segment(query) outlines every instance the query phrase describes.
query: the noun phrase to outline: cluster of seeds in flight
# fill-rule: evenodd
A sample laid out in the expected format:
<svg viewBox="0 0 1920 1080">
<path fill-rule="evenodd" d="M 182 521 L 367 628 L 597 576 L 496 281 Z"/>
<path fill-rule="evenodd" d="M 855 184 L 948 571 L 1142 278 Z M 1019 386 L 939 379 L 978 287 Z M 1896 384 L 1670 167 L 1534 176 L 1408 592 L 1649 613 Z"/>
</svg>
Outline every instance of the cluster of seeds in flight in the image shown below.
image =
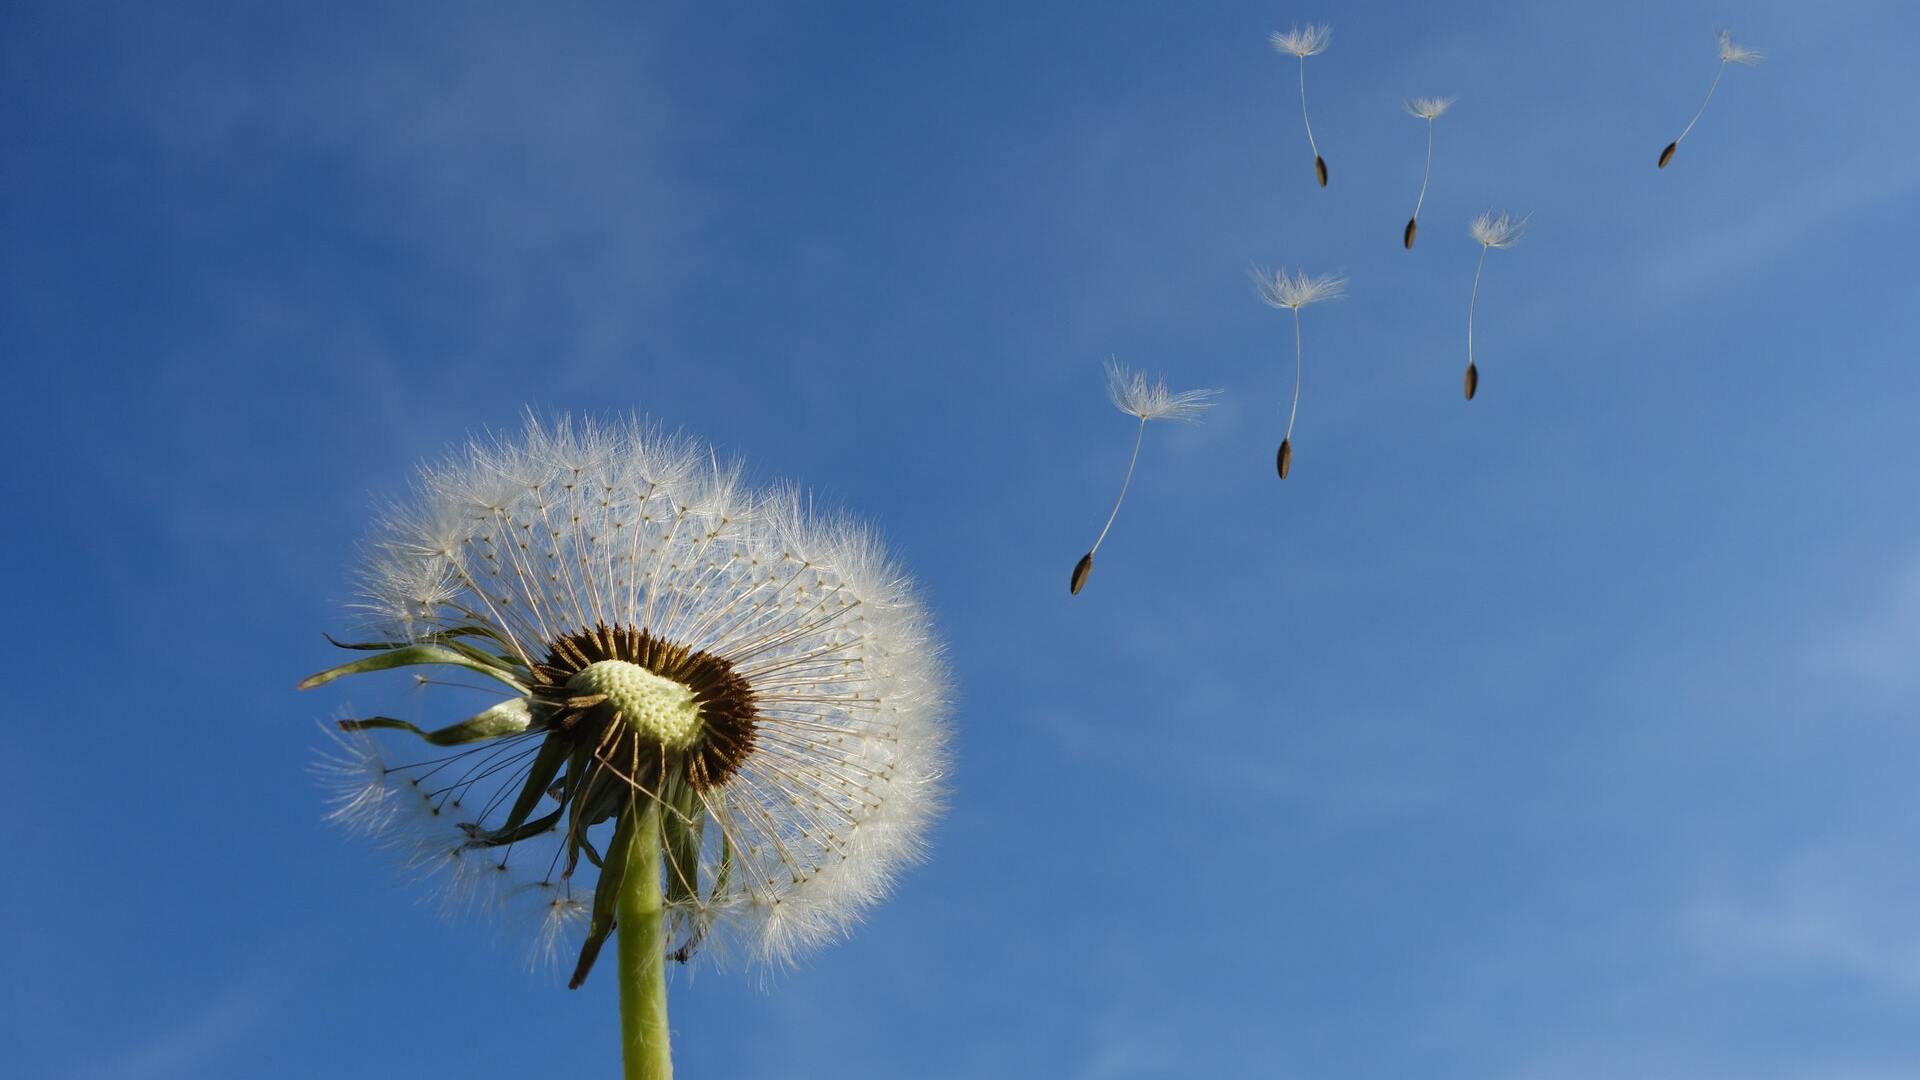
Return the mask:
<svg viewBox="0 0 1920 1080">
<path fill-rule="evenodd" d="M 1315 275 L 1283 268 L 1253 270 L 1256 294 L 1266 306 L 1291 312 L 1294 335 L 1293 386 L 1285 428 L 1274 459 L 1277 476 L 1284 481 L 1291 473 L 1304 366 L 1300 309 L 1344 296 L 1348 278 L 1338 274 Z M 1148 383 L 1144 377 L 1109 365 L 1109 393 L 1118 409 L 1140 420 L 1132 455 L 1118 499 L 1092 548 L 1075 565 L 1070 581 L 1070 593 L 1078 595 L 1091 572 L 1094 555 L 1110 530 L 1132 479 L 1146 422 L 1155 419 L 1194 420 L 1217 392 L 1208 389 L 1173 395 L 1162 383 Z M 1481 249 L 1472 280 L 1467 311 L 1467 362 L 1462 379 L 1465 400 L 1474 400 L 1480 383 L 1474 339 L 1478 295 L 1488 252 L 1513 247 L 1525 234 L 1530 217 L 1488 210 L 1473 218 L 1466 232 Z M 1326 52 L 1332 41 L 1332 28 L 1322 24 L 1307 24 L 1268 36 L 1273 50 L 1298 61 L 1298 83 L 1303 125 L 1319 187 L 1328 187 L 1329 170 L 1312 128 L 1306 89 L 1306 58 Z M 1410 252 L 1416 244 L 1420 217 L 1432 176 L 1435 121 L 1451 108 L 1454 97 L 1420 97 L 1405 101 L 1405 112 L 1426 124 L 1426 146 L 1422 177 L 1413 209 L 1402 231 L 1402 246 Z M 1760 53 L 1734 43 L 1728 30 L 1717 31 L 1719 63 L 1704 100 L 1680 133 L 1659 155 L 1658 168 L 1667 168 L 1682 141 L 1696 127 L 1729 64 L 1756 65 L 1763 59 Z"/>
</svg>

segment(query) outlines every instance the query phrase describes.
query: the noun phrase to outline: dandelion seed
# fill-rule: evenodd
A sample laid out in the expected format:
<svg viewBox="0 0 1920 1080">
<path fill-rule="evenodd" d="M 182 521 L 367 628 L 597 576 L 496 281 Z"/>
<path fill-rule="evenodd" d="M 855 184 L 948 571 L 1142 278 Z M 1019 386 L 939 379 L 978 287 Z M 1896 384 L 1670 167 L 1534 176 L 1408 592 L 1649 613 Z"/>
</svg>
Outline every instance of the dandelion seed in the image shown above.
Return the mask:
<svg viewBox="0 0 1920 1080">
<path fill-rule="evenodd" d="M 1479 215 L 1470 226 L 1470 234 L 1483 248 L 1476 270 L 1470 301 L 1467 329 L 1467 347 L 1469 362 L 1465 372 L 1463 386 L 1465 399 L 1472 400 L 1476 393 L 1479 380 L 1473 350 L 1474 316 L 1477 303 L 1477 292 L 1487 253 L 1496 248 L 1503 249 L 1511 246 L 1523 236 L 1528 222 L 1528 217 L 1515 218 L 1504 212 L 1496 216 L 1490 211 Z"/>
<path fill-rule="evenodd" d="M 1288 422 L 1276 458 L 1276 466 L 1280 479 L 1286 479 L 1290 472 L 1292 453 L 1290 438 L 1296 418 L 1302 383 L 1302 348 L 1299 312 L 1301 308 L 1321 301 L 1337 299 L 1343 296 L 1348 279 L 1344 276 L 1326 275 L 1316 278 L 1303 272 L 1290 275 L 1284 268 L 1269 271 L 1256 269 L 1252 272 L 1261 301 L 1272 307 L 1292 310 L 1295 333 L 1296 370 Z"/>
<path fill-rule="evenodd" d="M 1315 158 L 1315 170 L 1319 185 L 1324 188 L 1328 182 L 1328 170 L 1324 159 L 1319 153 L 1308 114 L 1304 70 L 1304 62 L 1306 58 L 1324 51 L 1331 43 L 1331 27 L 1310 24 L 1304 28 L 1296 26 L 1285 33 L 1276 31 L 1270 34 L 1269 42 L 1277 52 L 1296 57 L 1300 61 L 1299 75 L 1303 120 L 1310 146 Z"/>
<path fill-rule="evenodd" d="M 927 619 L 908 580 L 860 525 L 815 517 L 792 490 L 749 491 L 703 447 L 638 424 L 576 426 L 530 422 L 521 437 L 476 443 L 421 473 L 413 495 L 380 522 L 364 568 L 364 600 L 381 640 L 349 645 L 364 657 L 308 678 L 303 689 L 361 672 L 427 665 L 457 667 L 498 684 L 501 703 L 437 730 L 382 716 L 342 722 L 334 750 L 315 767 L 331 792 L 331 818 L 393 850 L 416 875 L 435 877 L 459 911 L 526 914 L 536 956 L 575 952 L 570 985 L 579 986 L 616 928 L 628 1076 L 669 1076 L 664 977 L 665 961 L 738 954 L 754 965 L 778 965 L 845 933 L 923 850 L 925 831 L 942 801 L 947 688 Z M 390 756 L 373 741 L 383 731 L 419 736 L 424 749 Z"/>
<path fill-rule="evenodd" d="M 1663 169 L 1670 163 L 1680 144 L 1696 125 L 1710 102 L 1727 65 L 1731 63 L 1752 66 L 1759 65 L 1765 57 L 1757 51 L 1748 49 L 1733 42 L 1729 31 L 1723 29 L 1716 33 L 1719 61 L 1716 71 L 1706 96 L 1679 136 L 1664 148 L 1658 159 L 1658 167 Z"/>
<path fill-rule="evenodd" d="M 1430 177 L 1433 152 L 1433 122 L 1451 106 L 1453 98 L 1420 98 L 1406 102 L 1405 107 L 1409 114 L 1426 121 L 1427 129 L 1427 148 L 1422 182 L 1413 212 L 1403 232 L 1403 244 L 1408 251 L 1414 246 L 1417 231 L 1417 219 L 1423 204 Z"/>
<path fill-rule="evenodd" d="M 1070 579 L 1070 594 L 1077 595 L 1083 587 L 1092 569 L 1095 554 L 1108 534 L 1127 493 L 1137 461 L 1147 422 L 1154 420 L 1193 422 L 1212 406 L 1211 399 L 1219 394 L 1217 390 L 1205 389 L 1172 393 L 1160 379 L 1150 382 L 1144 374 L 1130 371 L 1110 360 L 1106 368 L 1109 398 L 1116 408 L 1138 420 L 1134 445 L 1120 493 L 1101 531 L 1090 549 L 1076 564 Z"/>
</svg>

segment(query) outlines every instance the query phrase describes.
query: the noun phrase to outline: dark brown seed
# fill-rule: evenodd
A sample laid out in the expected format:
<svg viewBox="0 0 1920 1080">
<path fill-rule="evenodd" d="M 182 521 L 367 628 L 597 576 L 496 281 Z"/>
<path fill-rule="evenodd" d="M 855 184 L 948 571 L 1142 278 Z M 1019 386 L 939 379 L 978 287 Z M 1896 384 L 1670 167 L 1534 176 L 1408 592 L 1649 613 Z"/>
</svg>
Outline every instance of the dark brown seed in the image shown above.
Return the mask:
<svg viewBox="0 0 1920 1080">
<path fill-rule="evenodd" d="M 1413 248 L 1417 232 L 1417 219 L 1411 217 L 1405 228 L 1403 239 L 1404 245 L 1407 250 L 1411 250 Z"/>
<path fill-rule="evenodd" d="M 1464 391 L 1466 400 L 1472 400 L 1477 392 L 1478 378 L 1477 369 L 1473 362 L 1470 362 L 1466 369 L 1464 379 Z"/>
<path fill-rule="evenodd" d="M 1290 439 L 1283 439 L 1276 456 L 1276 464 L 1279 478 L 1283 480 L 1287 478 L 1290 471 L 1292 453 L 1290 445 Z"/>
<path fill-rule="evenodd" d="M 1677 150 L 1677 140 L 1667 146 L 1662 152 L 1658 160 L 1658 167 L 1664 169 L 1669 163 Z"/>
<path fill-rule="evenodd" d="M 1323 158 L 1317 155 L 1316 156 L 1315 168 L 1319 184 L 1323 188 L 1327 186 L 1328 180 L 1328 171 L 1327 166 Z"/>
<path fill-rule="evenodd" d="M 1072 595 L 1077 595 L 1082 589 L 1089 575 L 1093 565 L 1093 555 L 1089 552 L 1079 560 L 1072 573 L 1070 585 L 1070 591 Z"/>
</svg>

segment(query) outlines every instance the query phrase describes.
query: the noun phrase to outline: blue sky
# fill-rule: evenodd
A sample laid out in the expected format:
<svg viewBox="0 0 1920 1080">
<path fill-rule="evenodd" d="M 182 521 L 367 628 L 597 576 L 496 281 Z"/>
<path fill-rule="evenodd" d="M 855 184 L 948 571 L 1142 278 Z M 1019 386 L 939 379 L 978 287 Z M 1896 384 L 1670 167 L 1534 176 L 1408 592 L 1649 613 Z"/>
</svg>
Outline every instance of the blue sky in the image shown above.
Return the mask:
<svg viewBox="0 0 1920 1080">
<path fill-rule="evenodd" d="M 1913 498 L 1919 146 L 1906 102 L 1918 16 L 1907 4 L 1344 5 L 578 6 L 178 6 L 9 3 L 0 15 L 0 492 L 11 511 L 0 638 L 22 677 L 0 736 L 0 818 L 11 826 L 0 907 L 0 1040 L 19 1075 L 88 1078 L 608 1075 L 616 1050 L 611 982 L 571 993 L 521 970 L 521 944 L 435 915 L 374 853 L 324 825 L 308 775 L 317 719 L 364 691 L 296 696 L 291 684 L 326 663 L 371 505 L 453 441 L 537 411 L 644 412 L 879 524 L 936 609 L 958 683 L 956 798 L 928 863 L 855 935 L 772 985 L 707 972 L 673 987 L 682 1074 L 817 1077 L 1920 1078 L 1920 801 L 1920 502 Z M 1133 492 L 1082 596 L 1064 586 L 1112 499 L 1132 430 L 1101 396 L 1108 355 L 1226 395 L 1205 425 L 1151 428 Z M 1350 298 L 1306 311 L 1306 383 L 1290 480 L 1274 479 L 1290 329 L 1252 296 L 1250 263 L 1350 273 Z M 1475 212 L 1532 211 L 1532 234 L 1489 260 L 1479 307 L 1480 398 L 1459 399 Z M 1264 35 L 1315 18 L 1336 30 L 1307 76 L 1331 187 L 1315 188 L 1289 67 Z M 1670 169 L 1653 164 L 1705 91 L 1722 22 L 1770 59 L 1733 71 Z M 1421 125 L 1397 110 L 1412 95 L 1449 95 L 1417 249 L 1397 242 L 1420 177 Z"/>
</svg>

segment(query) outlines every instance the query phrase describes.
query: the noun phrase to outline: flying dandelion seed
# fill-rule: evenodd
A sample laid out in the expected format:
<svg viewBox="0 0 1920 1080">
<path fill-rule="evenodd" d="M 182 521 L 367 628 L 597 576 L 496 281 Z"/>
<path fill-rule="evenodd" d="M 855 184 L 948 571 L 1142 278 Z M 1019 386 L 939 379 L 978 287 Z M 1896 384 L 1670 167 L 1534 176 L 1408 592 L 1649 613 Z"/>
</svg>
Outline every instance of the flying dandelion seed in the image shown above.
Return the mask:
<svg viewBox="0 0 1920 1080">
<path fill-rule="evenodd" d="M 1413 248 L 1417 232 L 1418 215 L 1423 205 L 1430 178 L 1433 153 L 1433 121 L 1445 112 L 1454 100 L 1450 98 L 1420 98 L 1406 103 L 1405 108 L 1409 114 L 1427 121 L 1427 149 L 1422 182 L 1413 212 L 1403 232 L 1403 245 L 1408 251 Z"/>
<path fill-rule="evenodd" d="M 1286 430 L 1276 456 L 1276 466 L 1279 477 L 1283 480 L 1289 476 L 1292 456 L 1291 439 L 1301 392 L 1302 348 L 1299 312 L 1301 308 L 1320 301 L 1338 299 L 1343 295 L 1348 279 L 1343 276 L 1329 275 L 1313 278 L 1303 272 L 1292 275 L 1283 268 L 1273 271 L 1253 270 L 1253 276 L 1261 301 L 1272 307 L 1292 310 L 1295 332 L 1296 366 L 1291 405 Z"/>
<path fill-rule="evenodd" d="M 1174 393 L 1170 392 L 1163 381 L 1149 382 L 1144 374 L 1130 371 L 1110 360 L 1106 368 L 1109 399 L 1120 411 L 1138 419 L 1135 442 L 1120 492 L 1106 522 L 1092 546 L 1075 566 L 1070 579 L 1070 593 L 1075 596 L 1081 591 L 1092 569 L 1095 554 L 1110 530 L 1127 493 L 1140 451 L 1146 425 L 1149 421 L 1162 419 L 1183 422 L 1193 422 L 1212 405 L 1210 399 L 1218 395 L 1218 390 L 1205 389 Z"/>
<path fill-rule="evenodd" d="M 1679 136 L 1664 148 L 1658 159 L 1658 167 L 1663 169 L 1670 163 L 1678 148 L 1700 119 L 1711 100 L 1719 82 L 1729 62 L 1754 67 L 1765 59 L 1759 52 L 1745 48 L 1733 42 L 1729 30 L 1719 30 L 1717 34 L 1719 61 L 1714 78 L 1704 99 Z"/>
<path fill-rule="evenodd" d="M 1493 249 L 1510 247 L 1523 236 L 1528 220 L 1527 216 L 1516 219 L 1504 212 L 1496 216 L 1490 212 L 1483 212 L 1470 225 L 1470 234 L 1483 248 L 1476 270 L 1470 302 L 1467 329 L 1467 348 L 1469 359 L 1464 378 L 1464 395 L 1467 400 L 1472 400 L 1476 394 L 1479 379 L 1473 349 L 1474 316 L 1477 303 L 1477 292 L 1487 253 Z"/>
<path fill-rule="evenodd" d="M 382 639 L 348 646 L 368 655 L 305 680 L 303 690 L 351 674 L 423 665 L 457 667 L 497 683 L 500 702 L 459 723 L 431 730 L 385 716 L 340 722 L 339 751 L 319 764 L 337 822 L 394 850 L 417 875 L 439 875 L 455 908 L 524 913 L 538 953 L 575 952 L 571 986 L 580 986 L 616 929 L 626 1077 L 670 1077 L 664 962 L 725 953 L 772 966 L 843 935 L 924 850 L 924 834 L 941 801 L 947 691 L 936 644 L 910 582 L 859 524 L 815 518 L 793 490 L 749 491 L 702 446 L 632 421 L 612 426 L 553 424 L 530 422 L 521 438 L 479 441 L 422 471 L 412 494 L 378 525 L 363 568 L 363 601 Z M 418 735 L 424 751 L 391 756 L 373 738 L 382 731 Z"/>
<path fill-rule="evenodd" d="M 1276 31 L 1271 33 L 1269 39 L 1272 46 L 1278 52 L 1298 58 L 1301 103 L 1306 132 L 1315 160 L 1315 170 L 1319 185 L 1324 188 L 1328 182 L 1328 172 L 1326 162 L 1317 149 L 1307 108 L 1304 62 L 1306 58 L 1324 51 L 1330 45 L 1331 27 L 1311 24 L 1303 28 L 1297 26 L 1284 33 Z"/>
</svg>

